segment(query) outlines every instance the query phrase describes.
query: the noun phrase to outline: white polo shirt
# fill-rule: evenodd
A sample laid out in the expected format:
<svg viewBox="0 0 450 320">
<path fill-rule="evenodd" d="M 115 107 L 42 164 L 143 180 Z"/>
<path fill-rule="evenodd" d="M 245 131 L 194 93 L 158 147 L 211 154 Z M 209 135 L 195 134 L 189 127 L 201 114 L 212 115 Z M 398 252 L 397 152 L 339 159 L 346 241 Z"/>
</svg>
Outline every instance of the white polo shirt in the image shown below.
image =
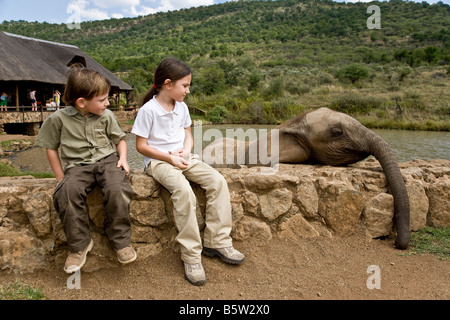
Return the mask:
<svg viewBox="0 0 450 320">
<path fill-rule="evenodd" d="M 139 110 L 131 132 L 136 135 L 147 139 L 148 145 L 162 152 L 176 151 L 184 148 L 185 132 L 185 128 L 190 127 L 192 123 L 187 105 L 183 102 L 175 102 L 175 107 L 173 111 L 167 112 L 157 101 L 154 96 L 151 100 L 144 104 Z M 148 157 L 144 156 L 145 167 L 147 167 L 152 159 Z"/>
</svg>

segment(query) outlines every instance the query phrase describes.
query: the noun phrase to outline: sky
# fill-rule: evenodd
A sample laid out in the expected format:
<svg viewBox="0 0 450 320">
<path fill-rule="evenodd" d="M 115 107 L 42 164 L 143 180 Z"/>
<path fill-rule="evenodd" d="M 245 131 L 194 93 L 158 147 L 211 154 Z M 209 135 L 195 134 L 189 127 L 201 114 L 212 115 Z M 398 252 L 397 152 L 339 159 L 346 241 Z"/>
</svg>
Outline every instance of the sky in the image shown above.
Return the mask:
<svg viewBox="0 0 450 320">
<path fill-rule="evenodd" d="M 146 15 L 158 12 L 164 12 L 186 8 L 201 6 L 206 6 L 230 1 L 234 0 L 38 0 L 34 1 L 26 0 L 0 0 L 0 22 L 14 20 L 23 20 L 33 22 L 35 21 L 62 24 L 60 23 L 74 23 L 86 21 L 128 17 L 135 17 L 141 15 Z M 338 2 L 369 2 L 372 0 L 334 0 Z M 438 2 L 440 0 L 426 0 L 429 4 Z M 450 4 L 450 0 L 442 0 L 445 4 Z M 422 0 L 411 0 L 415 2 L 422 2 Z"/>
</svg>

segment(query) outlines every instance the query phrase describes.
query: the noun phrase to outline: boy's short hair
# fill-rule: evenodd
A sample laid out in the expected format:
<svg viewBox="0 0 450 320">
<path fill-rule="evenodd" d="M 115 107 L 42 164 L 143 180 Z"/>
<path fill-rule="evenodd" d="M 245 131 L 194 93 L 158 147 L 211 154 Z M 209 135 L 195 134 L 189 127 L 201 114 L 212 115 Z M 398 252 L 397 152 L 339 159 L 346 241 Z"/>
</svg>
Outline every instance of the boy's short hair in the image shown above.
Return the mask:
<svg viewBox="0 0 450 320">
<path fill-rule="evenodd" d="M 76 65 L 71 66 L 68 72 L 68 77 L 63 97 L 61 98 L 66 105 L 76 106 L 76 99 L 82 98 L 90 100 L 97 96 L 109 93 L 111 85 L 108 79 L 107 79 L 98 72 L 90 68 L 86 68 L 81 65 L 76 64 Z"/>
</svg>

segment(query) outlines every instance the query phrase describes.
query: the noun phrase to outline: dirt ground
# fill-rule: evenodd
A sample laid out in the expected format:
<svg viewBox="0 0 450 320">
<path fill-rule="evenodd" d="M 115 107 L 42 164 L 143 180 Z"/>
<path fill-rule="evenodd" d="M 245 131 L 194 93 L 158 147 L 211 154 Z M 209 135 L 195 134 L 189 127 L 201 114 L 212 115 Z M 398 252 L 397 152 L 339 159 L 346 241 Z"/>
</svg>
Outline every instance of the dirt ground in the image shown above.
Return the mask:
<svg viewBox="0 0 450 320">
<path fill-rule="evenodd" d="M 191 286 L 184 278 L 179 254 L 168 248 L 155 256 L 123 266 L 119 265 L 88 273 L 82 271 L 79 277 L 79 289 L 69 289 L 66 284 L 69 277 L 63 270 L 63 265 L 57 265 L 54 270 L 48 270 L 22 275 L 0 272 L 0 284 L 18 280 L 24 284 L 43 289 L 44 295 L 53 300 L 313 300 L 416 300 L 448 300 L 450 296 L 450 262 L 428 254 L 414 255 L 395 249 L 392 240 L 373 240 L 360 236 L 287 240 L 273 239 L 267 246 L 249 242 L 234 242 L 235 247 L 246 255 L 246 259 L 241 266 L 226 265 L 217 258 L 202 257 L 207 279 L 206 285 L 199 287 Z M 368 282 L 370 288 L 379 284 L 379 288 L 368 289 Z M 378 266 L 378 272 L 373 270 Z"/>
</svg>

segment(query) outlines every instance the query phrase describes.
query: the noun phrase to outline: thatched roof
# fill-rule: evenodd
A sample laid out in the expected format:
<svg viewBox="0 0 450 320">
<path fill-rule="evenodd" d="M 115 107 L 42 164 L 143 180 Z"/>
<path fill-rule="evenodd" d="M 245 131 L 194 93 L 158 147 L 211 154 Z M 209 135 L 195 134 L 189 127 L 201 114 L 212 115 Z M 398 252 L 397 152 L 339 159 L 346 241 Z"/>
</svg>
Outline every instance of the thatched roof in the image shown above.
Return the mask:
<svg viewBox="0 0 450 320">
<path fill-rule="evenodd" d="M 47 41 L 17 35 L 4 32 L 0 32 L 0 81 L 32 81 L 64 85 L 66 82 L 66 73 L 70 64 L 74 62 L 82 62 L 88 67 L 98 71 L 110 81 L 113 88 L 117 88 L 123 91 L 131 91 L 132 87 L 119 79 L 112 73 L 81 50 L 76 46 Z"/>
</svg>

